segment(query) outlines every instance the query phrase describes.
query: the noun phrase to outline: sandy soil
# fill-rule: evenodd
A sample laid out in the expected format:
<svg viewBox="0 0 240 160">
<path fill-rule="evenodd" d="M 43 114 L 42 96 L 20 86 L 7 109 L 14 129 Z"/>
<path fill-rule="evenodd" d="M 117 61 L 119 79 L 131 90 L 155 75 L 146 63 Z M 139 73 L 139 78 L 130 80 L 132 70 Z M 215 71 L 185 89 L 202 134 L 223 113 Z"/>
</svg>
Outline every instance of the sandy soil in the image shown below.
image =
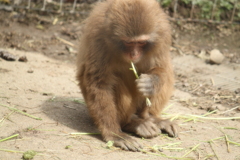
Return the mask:
<svg viewBox="0 0 240 160">
<path fill-rule="evenodd" d="M 182 157 L 192 159 L 203 159 L 240 160 L 240 89 L 240 64 L 237 59 L 240 53 L 240 43 L 235 42 L 229 47 L 224 47 L 222 40 L 217 42 L 202 41 L 193 42 L 191 35 L 175 39 L 175 45 L 172 49 L 176 79 L 175 92 L 163 116 L 176 119 L 181 127 L 179 138 L 170 138 L 163 134 L 153 139 L 143 139 L 135 137 L 144 147 L 144 151 L 140 153 L 128 152 L 109 146 L 101 140 L 101 136 L 97 134 L 89 135 L 80 135 L 86 133 L 100 133 L 93 124 L 83 103 L 81 93 L 75 80 L 75 59 L 77 47 L 77 39 L 80 34 L 79 22 L 62 22 L 57 25 L 40 23 L 45 29 L 39 29 L 38 20 L 29 22 L 27 18 L 22 21 L 12 19 L 10 13 L 2 12 L 0 28 L 0 49 L 16 56 L 26 56 L 29 62 L 7 61 L 0 58 L 0 160 L 21 159 L 24 152 L 32 150 L 38 153 L 34 156 L 34 160 L 55 160 L 109 159 L 113 160 L 130 159 L 142 160 L 153 159 L 177 159 Z M 217 48 L 224 52 L 225 60 L 221 65 L 212 65 L 199 58 L 199 51 L 212 49 Z M 36 119 L 10 109 L 13 108 L 41 119 Z M 3 141 L 1 140 L 14 135 L 19 135 L 14 138 Z M 206 114 L 216 109 L 216 113 L 206 116 Z M 67 44 L 56 37 L 66 40 L 72 44 Z M 73 133 L 81 133 L 79 136 Z M 158 149 L 162 149 L 161 153 Z"/>
</svg>

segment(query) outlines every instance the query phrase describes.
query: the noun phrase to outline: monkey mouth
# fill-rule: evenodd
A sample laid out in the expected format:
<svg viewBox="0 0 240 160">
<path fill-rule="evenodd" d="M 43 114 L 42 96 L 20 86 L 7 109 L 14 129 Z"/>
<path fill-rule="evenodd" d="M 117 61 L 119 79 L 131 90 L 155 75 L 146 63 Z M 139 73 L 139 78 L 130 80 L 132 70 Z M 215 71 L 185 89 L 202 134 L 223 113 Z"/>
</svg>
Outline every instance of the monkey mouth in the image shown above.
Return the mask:
<svg viewBox="0 0 240 160">
<path fill-rule="evenodd" d="M 134 64 L 140 61 L 141 60 L 141 56 L 137 56 L 133 57 L 130 57 L 130 63 L 132 61 Z"/>
</svg>

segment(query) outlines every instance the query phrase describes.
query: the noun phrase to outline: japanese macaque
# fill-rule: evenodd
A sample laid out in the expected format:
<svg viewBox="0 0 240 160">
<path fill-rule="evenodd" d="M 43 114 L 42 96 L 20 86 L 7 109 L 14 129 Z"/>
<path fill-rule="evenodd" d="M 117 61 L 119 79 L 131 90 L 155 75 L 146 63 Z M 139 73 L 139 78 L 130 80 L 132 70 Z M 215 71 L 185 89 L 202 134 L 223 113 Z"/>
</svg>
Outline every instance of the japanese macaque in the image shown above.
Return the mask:
<svg viewBox="0 0 240 160">
<path fill-rule="evenodd" d="M 171 43 L 171 31 L 167 17 L 160 7 L 158 2 L 154 0 L 108 0 L 98 4 L 93 10 L 86 22 L 80 43 L 80 47 L 77 62 L 77 77 L 83 95 L 90 114 L 101 133 L 104 141 L 114 141 L 114 145 L 125 150 L 136 151 L 140 151 L 142 147 L 137 141 L 125 132 L 132 133 L 140 137 L 151 138 L 156 136 L 164 130 L 169 136 L 176 137 L 178 132 L 178 127 L 175 123 L 160 118 L 160 113 L 168 101 L 172 93 L 174 80 L 173 73 L 169 51 Z M 131 68 L 131 62 L 133 62 L 140 76 L 137 80 Z M 146 96 L 151 100 L 151 106 L 146 106 Z"/>
</svg>

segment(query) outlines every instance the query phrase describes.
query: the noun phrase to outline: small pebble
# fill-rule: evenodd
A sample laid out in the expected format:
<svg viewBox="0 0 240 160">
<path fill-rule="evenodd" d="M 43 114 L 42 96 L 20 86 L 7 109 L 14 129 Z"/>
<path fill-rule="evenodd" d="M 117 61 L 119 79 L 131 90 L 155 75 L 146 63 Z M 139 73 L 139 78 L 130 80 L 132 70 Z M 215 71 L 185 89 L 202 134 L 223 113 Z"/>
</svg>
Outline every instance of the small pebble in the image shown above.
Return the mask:
<svg viewBox="0 0 240 160">
<path fill-rule="evenodd" d="M 236 109 L 239 111 L 240 111 L 240 106 Z"/>
<path fill-rule="evenodd" d="M 35 71 L 31 70 L 28 70 L 27 73 L 33 73 Z"/>
<path fill-rule="evenodd" d="M 224 111 L 227 109 L 225 107 L 220 104 L 215 104 L 208 108 L 209 111 L 219 110 L 217 111 Z"/>
<path fill-rule="evenodd" d="M 240 88 L 239 88 L 234 91 L 236 94 L 240 94 Z"/>
<path fill-rule="evenodd" d="M 23 62 L 27 62 L 28 60 L 26 56 L 21 56 L 18 60 L 18 61 Z"/>
<path fill-rule="evenodd" d="M 4 59 L 5 60 L 10 61 L 14 61 L 18 58 L 16 56 L 8 52 L 9 51 L 0 50 L 0 57 Z"/>
<path fill-rule="evenodd" d="M 215 49 L 211 51 L 210 52 L 210 62 L 214 64 L 221 64 L 224 58 L 224 56 L 219 50 Z"/>
</svg>

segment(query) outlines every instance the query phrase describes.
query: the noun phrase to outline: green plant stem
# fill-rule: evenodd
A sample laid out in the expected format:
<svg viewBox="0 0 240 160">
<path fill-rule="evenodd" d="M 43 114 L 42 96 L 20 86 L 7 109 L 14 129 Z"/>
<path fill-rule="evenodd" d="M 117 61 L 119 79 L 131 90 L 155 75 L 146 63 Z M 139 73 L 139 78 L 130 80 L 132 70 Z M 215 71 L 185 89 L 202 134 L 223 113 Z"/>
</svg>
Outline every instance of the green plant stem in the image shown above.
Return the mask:
<svg viewBox="0 0 240 160">
<path fill-rule="evenodd" d="M 79 132 L 75 133 L 70 133 L 70 135 L 99 135 L 101 133 L 84 133 Z"/>
<path fill-rule="evenodd" d="M 228 138 L 226 134 L 224 134 L 227 146 L 227 150 L 229 154 L 230 153 L 229 142 Z"/>
<path fill-rule="evenodd" d="M 198 148 L 201 143 L 198 144 L 192 148 L 192 149 L 182 156 L 182 158 L 186 157 L 186 156 L 196 149 Z"/>
<path fill-rule="evenodd" d="M 179 157 L 173 157 L 165 155 L 160 153 L 161 154 L 149 152 L 144 150 L 142 150 L 142 152 L 150 155 L 160 156 L 166 158 L 173 159 L 186 160 L 193 160 L 191 158 Z"/>
<path fill-rule="evenodd" d="M 0 139 L 0 142 L 2 142 L 16 137 L 20 135 L 18 134 L 14 134 L 16 135 L 13 135 L 9 137 L 2 139 Z"/>
<path fill-rule="evenodd" d="M 3 149 L 0 148 L 0 151 L 10 152 L 17 153 L 25 153 L 22 151 L 17 151 L 13 150 Z"/>
<path fill-rule="evenodd" d="M 213 117 L 206 117 L 195 115 L 186 115 L 189 116 L 194 117 L 202 119 L 216 120 L 229 120 L 236 119 L 240 119 L 240 117 L 220 117 L 222 118 L 216 117 L 217 118 Z"/>
<path fill-rule="evenodd" d="M 0 105 L 9 109 L 20 113 L 31 118 L 38 120 L 42 120 L 42 119 L 29 114 L 19 110 L 15 108 L 11 107 L 1 104 Z"/>
<path fill-rule="evenodd" d="M 219 160 L 219 158 L 217 154 L 216 153 L 215 149 L 213 147 L 211 142 L 209 142 L 210 145 L 217 159 L 218 160 Z"/>
<path fill-rule="evenodd" d="M 139 77 L 137 73 L 136 69 L 133 62 L 131 62 L 132 69 L 131 67 L 130 70 L 132 70 L 134 73 L 136 78 L 139 79 Z M 146 102 L 147 106 L 151 106 L 151 102 L 149 98 L 147 96 L 146 98 Z"/>
</svg>

